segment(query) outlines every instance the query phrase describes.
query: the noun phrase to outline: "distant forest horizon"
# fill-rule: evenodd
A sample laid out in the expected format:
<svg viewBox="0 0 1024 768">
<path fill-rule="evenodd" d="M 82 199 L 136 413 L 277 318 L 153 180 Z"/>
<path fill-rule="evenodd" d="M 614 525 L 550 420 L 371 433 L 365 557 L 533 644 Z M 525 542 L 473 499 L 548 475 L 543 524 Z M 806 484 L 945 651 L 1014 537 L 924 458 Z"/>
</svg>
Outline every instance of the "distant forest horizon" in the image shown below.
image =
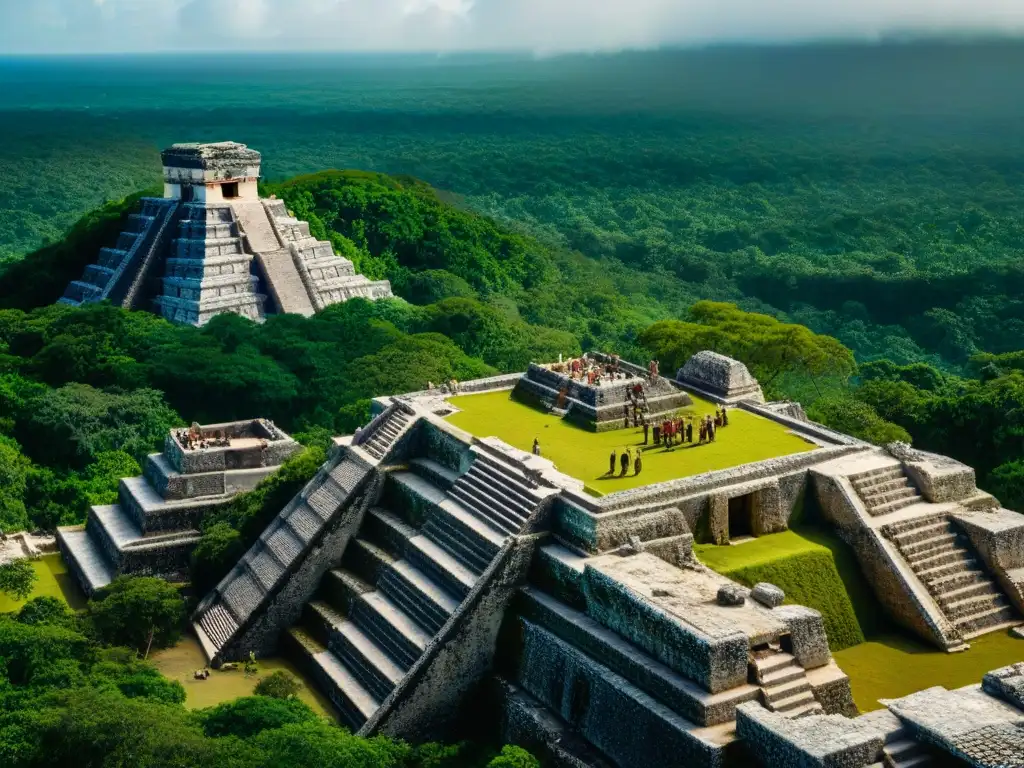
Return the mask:
<svg viewBox="0 0 1024 768">
<path fill-rule="evenodd" d="M 59 240 L 76 219 L 101 204 L 159 184 L 159 149 L 177 141 L 241 141 L 263 152 L 265 178 L 271 182 L 330 168 L 353 168 L 417 177 L 440 189 L 447 199 L 560 247 L 655 280 L 662 289 L 641 298 L 650 321 L 676 316 L 700 298 L 729 301 L 834 335 L 865 361 L 927 362 L 949 371 L 964 371 L 972 355 L 1017 351 L 1024 325 L 1021 192 L 1024 179 L 1024 93 L 1014 75 L 1024 70 L 1024 40 L 989 39 L 972 41 L 928 40 L 874 44 L 824 43 L 787 46 L 734 46 L 534 57 L 511 54 L 375 55 L 252 53 L 0 58 L 0 270 L 36 247 Z"/>
</svg>

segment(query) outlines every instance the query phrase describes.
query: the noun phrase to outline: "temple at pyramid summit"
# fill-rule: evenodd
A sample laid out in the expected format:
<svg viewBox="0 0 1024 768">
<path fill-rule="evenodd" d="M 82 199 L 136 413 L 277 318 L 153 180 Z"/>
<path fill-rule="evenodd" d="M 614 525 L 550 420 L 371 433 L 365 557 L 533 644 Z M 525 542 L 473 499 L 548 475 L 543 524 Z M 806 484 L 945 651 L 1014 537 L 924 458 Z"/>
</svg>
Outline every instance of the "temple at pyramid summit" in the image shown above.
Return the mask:
<svg viewBox="0 0 1024 768">
<path fill-rule="evenodd" d="M 78 305 L 106 300 L 126 308 L 151 310 L 174 322 L 201 326 L 219 313 L 235 313 L 258 322 L 268 314 L 293 313 L 309 316 L 327 306 L 356 297 L 374 300 L 393 296 L 388 281 L 372 281 L 356 273 L 352 262 L 334 253 L 330 243 L 312 238 L 308 223 L 292 218 L 283 201 L 258 197 L 261 154 L 241 143 L 226 142 L 206 144 L 176 144 L 163 152 L 164 197 L 143 199 L 140 212 L 131 215 L 115 246 L 102 249 L 96 263 L 87 266 L 81 278 L 70 283 L 60 303 Z"/>
</svg>

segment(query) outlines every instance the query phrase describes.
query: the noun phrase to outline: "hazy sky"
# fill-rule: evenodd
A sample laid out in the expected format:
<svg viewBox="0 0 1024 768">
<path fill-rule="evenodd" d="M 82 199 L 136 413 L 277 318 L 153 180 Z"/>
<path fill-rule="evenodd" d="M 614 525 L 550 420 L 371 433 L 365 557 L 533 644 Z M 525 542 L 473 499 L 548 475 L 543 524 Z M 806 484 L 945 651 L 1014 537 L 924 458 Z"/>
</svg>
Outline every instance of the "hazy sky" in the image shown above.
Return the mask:
<svg viewBox="0 0 1024 768">
<path fill-rule="evenodd" d="M 529 49 L 541 52 L 598 50 L 718 41 L 782 41 L 837 37 L 871 39 L 891 33 L 1019 33 L 1024 32 L 1024 0 L 0 0 L 0 53 L 93 52 L 244 49 L 263 50 L 402 50 Z"/>
</svg>

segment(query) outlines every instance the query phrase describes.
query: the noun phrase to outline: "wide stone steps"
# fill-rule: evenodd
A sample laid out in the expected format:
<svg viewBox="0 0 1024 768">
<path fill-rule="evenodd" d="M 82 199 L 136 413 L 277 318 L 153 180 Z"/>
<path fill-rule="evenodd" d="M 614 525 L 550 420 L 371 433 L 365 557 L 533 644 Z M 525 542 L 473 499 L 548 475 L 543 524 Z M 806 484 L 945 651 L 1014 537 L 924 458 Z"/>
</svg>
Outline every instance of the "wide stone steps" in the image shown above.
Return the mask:
<svg viewBox="0 0 1024 768">
<path fill-rule="evenodd" d="M 824 709 L 816 699 L 804 668 L 800 666 L 792 655 L 779 651 L 765 655 L 757 655 L 750 658 L 751 675 L 760 687 L 763 704 L 770 710 L 794 718 L 823 713 Z"/>
<path fill-rule="evenodd" d="M 921 502 L 921 497 L 915 493 L 912 497 L 903 498 L 892 501 L 873 507 L 869 507 L 869 513 L 873 516 L 879 516 L 891 513 Z"/>
<path fill-rule="evenodd" d="M 515 522 L 525 521 L 536 505 L 524 503 L 505 491 L 504 487 L 495 483 L 483 473 L 471 469 L 460 480 L 457 485 L 465 488 L 484 503 L 490 503 L 498 506 L 505 517 Z"/>
<path fill-rule="evenodd" d="M 941 519 L 940 520 L 892 534 L 889 537 L 897 546 L 902 548 L 908 545 L 914 544 L 944 533 L 954 533 L 952 526 L 947 520 Z"/>
<path fill-rule="evenodd" d="M 941 611 L 962 636 L 973 636 L 998 627 L 1014 619 L 1016 613 L 995 581 L 982 569 L 962 536 L 945 514 L 916 518 L 883 528 L 881 533 L 894 543 L 915 574 L 933 598 Z"/>
<path fill-rule="evenodd" d="M 409 540 L 406 556 L 410 563 L 426 574 L 460 599 L 467 595 L 478 578 L 479 574 L 466 566 L 436 543 L 425 536 L 419 535 Z"/>
<path fill-rule="evenodd" d="M 957 540 L 957 534 L 951 532 L 935 533 L 924 539 L 902 546 L 898 545 L 899 549 L 910 562 L 927 556 L 931 553 L 937 553 L 958 547 Z"/>
<path fill-rule="evenodd" d="M 458 601 L 424 573 L 406 561 L 398 561 L 383 570 L 378 585 L 381 591 L 403 609 L 431 634 L 437 634 L 458 605 Z"/>
<path fill-rule="evenodd" d="M 425 649 L 432 636 L 410 617 L 395 603 L 383 594 L 377 591 L 361 595 L 353 604 L 350 613 L 350 619 L 399 664 L 404 664 L 407 669 L 416 661 Z"/>
<path fill-rule="evenodd" d="M 71 567 L 78 570 L 85 582 L 86 591 L 90 593 L 109 584 L 114 579 L 114 570 L 97 541 L 83 528 L 66 528 L 58 530 L 58 537 L 63 554 L 72 561 Z"/>
<path fill-rule="evenodd" d="M 322 601 L 315 601 L 308 605 L 309 611 L 319 625 L 319 634 L 326 640 L 327 646 L 362 686 L 377 699 L 385 698 L 405 673 L 407 667 L 400 666 L 392 657 L 385 653 L 375 641 L 354 623 Z"/>
<path fill-rule="evenodd" d="M 869 509 L 877 509 L 886 508 L 896 502 L 912 499 L 916 501 L 921 498 L 915 488 L 902 488 L 900 489 L 875 492 L 868 494 L 864 494 L 862 498 Z"/>
<path fill-rule="evenodd" d="M 304 656 L 312 674 L 338 710 L 345 724 L 354 731 L 358 730 L 379 707 L 380 700 L 367 690 L 334 653 L 301 628 L 293 627 L 287 631 L 288 636 Z"/>
<path fill-rule="evenodd" d="M 905 476 L 901 466 L 897 465 L 887 467 L 874 469 L 849 475 L 848 478 L 855 488 L 859 491 L 872 487 L 879 484 L 892 481 L 901 478 Z"/>
<path fill-rule="evenodd" d="M 488 500 L 483 499 L 461 478 L 459 482 L 452 490 L 451 494 L 460 504 L 482 520 L 504 534 L 515 534 L 521 530 L 523 521 L 512 516 L 500 506 Z"/>
<path fill-rule="evenodd" d="M 450 501 L 432 513 L 423 528 L 423 532 L 426 536 L 449 552 L 469 568 L 481 573 L 496 555 L 507 535 L 498 532 L 489 525 L 481 521 L 462 506 Z"/>
<path fill-rule="evenodd" d="M 1004 601 L 1004 605 L 995 606 L 981 610 L 977 613 L 961 617 L 953 622 L 955 627 L 966 637 L 972 637 L 1017 621 L 1019 618 L 1014 608 Z"/>
</svg>

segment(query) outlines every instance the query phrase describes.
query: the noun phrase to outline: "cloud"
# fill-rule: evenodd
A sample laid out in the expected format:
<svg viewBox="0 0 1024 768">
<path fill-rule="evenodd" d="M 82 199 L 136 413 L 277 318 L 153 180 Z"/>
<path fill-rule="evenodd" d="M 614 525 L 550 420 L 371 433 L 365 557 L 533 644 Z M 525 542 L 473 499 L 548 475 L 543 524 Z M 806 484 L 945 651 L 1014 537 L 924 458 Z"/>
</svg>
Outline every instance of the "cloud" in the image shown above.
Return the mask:
<svg viewBox="0 0 1024 768">
<path fill-rule="evenodd" d="M 827 38 L 875 38 L 892 32 L 951 33 L 1024 33 L 1024 3 L 1019 0 L 0 0 L 0 52 L 195 50 L 239 49 L 284 50 L 438 50 L 529 49 L 541 51 L 603 50 L 723 41 L 788 41 Z"/>
</svg>

